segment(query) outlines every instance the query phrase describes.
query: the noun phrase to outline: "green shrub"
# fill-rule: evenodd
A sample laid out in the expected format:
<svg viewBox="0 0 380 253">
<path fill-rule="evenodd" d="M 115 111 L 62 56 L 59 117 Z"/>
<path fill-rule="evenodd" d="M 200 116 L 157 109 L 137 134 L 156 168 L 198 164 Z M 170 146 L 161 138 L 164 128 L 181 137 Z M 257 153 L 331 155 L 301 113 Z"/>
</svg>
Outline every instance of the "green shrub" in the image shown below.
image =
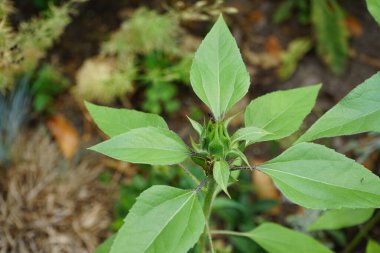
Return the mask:
<svg viewBox="0 0 380 253">
<path fill-rule="evenodd" d="M 211 110 L 213 118 L 203 124 L 190 120 L 191 124 L 199 135 L 189 148 L 178 135 L 169 129 L 163 118 L 156 115 L 125 109 L 114 109 L 85 103 L 97 126 L 111 138 L 89 149 L 123 161 L 155 165 L 179 164 L 190 158 L 204 173 L 203 179 L 194 190 L 185 190 L 163 185 L 156 185 L 142 192 L 126 217 L 122 226 L 114 237 L 106 243 L 101 252 L 121 253 L 136 252 L 169 252 L 176 253 L 187 252 L 196 244 L 195 252 L 206 252 L 208 244 L 213 253 L 212 236 L 219 235 L 248 238 L 270 253 L 306 252 L 321 253 L 332 253 L 330 249 L 310 236 L 270 222 L 262 222 L 259 226 L 247 231 L 210 230 L 209 221 L 214 197 L 222 191 L 229 196 L 228 187 L 237 181 L 240 170 L 259 170 L 271 177 L 284 196 L 295 203 L 307 208 L 324 210 L 329 209 L 339 211 L 332 211 L 319 221 L 319 228 L 325 228 L 323 219 L 342 219 L 337 226 L 341 227 L 359 223 L 371 216 L 372 210 L 380 207 L 380 178 L 361 165 L 330 148 L 311 142 L 321 138 L 361 133 L 369 131 L 380 132 L 380 71 L 357 87 L 319 119 L 288 149 L 278 156 L 260 165 L 251 165 L 243 152 L 254 143 L 282 139 L 297 131 L 314 106 L 321 84 L 270 93 L 255 99 L 246 108 L 244 114 L 244 127 L 231 134 L 227 131 L 229 119 L 226 114 L 248 91 L 250 80 L 236 43 L 221 16 L 200 46 L 194 57 L 190 74 L 191 84 L 195 93 Z M 356 213 L 356 222 L 344 220 L 347 214 Z M 360 216 L 355 209 L 369 209 Z M 380 216 L 378 212 L 370 223 L 376 223 Z"/>
</svg>

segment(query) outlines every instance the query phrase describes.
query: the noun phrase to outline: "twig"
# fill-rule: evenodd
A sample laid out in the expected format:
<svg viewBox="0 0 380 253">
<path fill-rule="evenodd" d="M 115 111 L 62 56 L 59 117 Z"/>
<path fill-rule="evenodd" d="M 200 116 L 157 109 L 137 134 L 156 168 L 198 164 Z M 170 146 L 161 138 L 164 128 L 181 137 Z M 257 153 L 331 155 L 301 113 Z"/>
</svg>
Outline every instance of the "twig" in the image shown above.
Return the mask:
<svg viewBox="0 0 380 253">
<path fill-rule="evenodd" d="M 200 184 L 200 182 L 187 168 L 180 163 L 178 165 L 194 182 L 196 185 Z"/>
<path fill-rule="evenodd" d="M 206 223 L 205 223 L 207 231 L 209 241 L 211 252 L 212 253 L 216 252 L 214 250 L 213 243 L 212 239 L 211 232 L 209 225 L 209 221 L 206 220 Z"/>
<path fill-rule="evenodd" d="M 207 176 L 201 183 L 200 181 L 200 183 L 195 190 L 197 192 L 201 191 L 203 187 L 207 184 L 209 179 L 208 178 Z"/>
<path fill-rule="evenodd" d="M 251 166 L 234 166 L 230 168 L 231 171 L 238 170 L 252 170 L 257 169 L 257 166 L 255 165 Z"/>
<path fill-rule="evenodd" d="M 200 153 L 198 153 L 194 151 L 192 151 L 191 153 L 190 151 L 190 156 L 193 157 L 195 157 L 203 159 L 207 159 L 207 156 L 204 155 Z"/>
</svg>

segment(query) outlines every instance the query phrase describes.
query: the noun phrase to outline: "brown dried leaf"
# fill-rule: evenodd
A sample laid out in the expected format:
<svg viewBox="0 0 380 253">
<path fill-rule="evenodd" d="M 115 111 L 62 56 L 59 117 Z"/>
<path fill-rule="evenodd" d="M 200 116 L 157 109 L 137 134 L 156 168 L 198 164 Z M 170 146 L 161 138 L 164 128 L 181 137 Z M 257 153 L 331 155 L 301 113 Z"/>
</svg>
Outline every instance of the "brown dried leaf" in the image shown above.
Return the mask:
<svg viewBox="0 0 380 253">
<path fill-rule="evenodd" d="M 265 46 L 265 51 L 269 54 L 274 57 L 280 58 L 280 56 L 283 50 L 282 51 L 282 47 L 277 37 L 273 35 L 271 35 L 266 39 Z"/>
<path fill-rule="evenodd" d="M 49 118 L 47 122 L 47 126 L 51 133 L 54 137 L 60 149 L 64 155 L 67 159 L 71 159 L 77 151 L 79 144 L 79 137 L 78 133 L 72 124 L 61 114 L 57 114 Z"/>
<path fill-rule="evenodd" d="M 353 16 L 347 16 L 345 20 L 345 23 L 348 29 L 350 34 L 354 37 L 358 37 L 362 36 L 363 32 L 363 29 L 361 24 L 357 18 Z"/>
</svg>

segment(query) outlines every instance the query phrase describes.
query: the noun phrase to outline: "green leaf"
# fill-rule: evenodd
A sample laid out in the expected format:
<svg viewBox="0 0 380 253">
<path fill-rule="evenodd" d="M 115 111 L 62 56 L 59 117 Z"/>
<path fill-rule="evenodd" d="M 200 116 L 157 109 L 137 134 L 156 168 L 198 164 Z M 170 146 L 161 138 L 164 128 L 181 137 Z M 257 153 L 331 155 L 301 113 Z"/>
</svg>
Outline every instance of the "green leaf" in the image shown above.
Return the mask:
<svg viewBox="0 0 380 253">
<path fill-rule="evenodd" d="M 234 149 L 230 150 L 227 154 L 227 156 L 232 155 L 237 157 L 241 159 L 241 161 L 245 163 L 248 166 L 250 166 L 249 162 L 247 158 L 244 154 L 243 152 L 238 149 Z"/>
<path fill-rule="evenodd" d="M 284 195 L 292 201 L 307 208 L 318 209 L 362 208 L 380 208 L 380 181 L 379 177 L 372 173 L 361 165 L 341 154 L 337 153 L 333 150 L 318 144 L 308 143 L 301 143 L 290 148 L 279 156 L 261 165 L 259 169 L 271 177 Z"/>
<path fill-rule="evenodd" d="M 292 230 L 273 223 L 263 223 L 258 227 L 247 233 L 244 233 L 245 235 L 256 242 L 267 251 L 270 253 L 287 253 L 292 252 L 299 253 L 303 252 L 324 253 L 333 253 L 332 251 L 311 237 L 305 234 L 298 232 Z"/>
<path fill-rule="evenodd" d="M 109 253 L 111 249 L 111 247 L 113 243 L 116 236 L 116 234 L 113 235 L 107 239 L 96 248 L 93 253 Z"/>
<path fill-rule="evenodd" d="M 312 47 L 312 43 L 310 39 L 308 38 L 299 38 L 290 42 L 287 50 L 281 53 L 281 66 L 279 70 L 279 77 L 282 79 L 287 79 L 291 77 L 291 76 L 296 70 L 298 63 L 306 54 L 311 48 Z"/>
<path fill-rule="evenodd" d="M 276 10 L 273 16 L 273 22 L 278 24 L 283 22 L 291 17 L 294 8 L 296 3 L 294 0 L 286 0 L 281 3 Z"/>
<path fill-rule="evenodd" d="M 328 210 L 309 226 L 308 231 L 324 230 L 333 230 L 358 225 L 363 223 L 366 221 L 373 215 L 374 209 L 338 209 L 334 210 Z"/>
<path fill-rule="evenodd" d="M 377 242 L 373 240 L 369 240 L 367 244 L 366 251 L 366 253 L 379 253 L 380 251 L 380 244 Z"/>
<path fill-rule="evenodd" d="M 366 0 L 368 9 L 371 14 L 380 26 L 380 1 L 376 0 Z"/>
<path fill-rule="evenodd" d="M 264 137 L 270 135 L 272 135 L 272 133 L 266 131 L 260 128 L 252 126 L 248 127 L 242 128 L 236 131 L 232 137 L 232 141 L 235 142 L 240 141 L 244 141 L 242 140 L 252 143 L 258 141 Z"/>
<path fill-rule="evenodd" d="M 327 112 L 308 129 L 306 133 L 297 140 L 297 143 L 315 140 L 320 138 L 354 134 L 360 133 L 368 131 L 380 132 L 380 71 L 354 89 L 336 105 Z"/>
<path fill-rule="evenodd" d="M 124 133 L 132 129 L 147 127 L 154 127 L 168 129 L 168 127 L 164 119 L 158 115 L 136 111 L 137 110 L 123 109 L 118 109 L 102 106 L 95 105 L 85 101 L 85 105 L 91 116 L 100 129 L 106 134 L 111 137 Z"/>
<path fill-rule="evenodd" d="M 229 165 L 226 161 L 222 160 L 218 161 L 215 161 L 213 168 L 213 176 L 216 182 L 227 195 L 231 198 L 227 190 L 230 173 Z"/>
<path fill-rule="evenodd" d="M 174 253 L 186 253 L 195 244 L 202 233 L 205 225 L 205 221 L 201 206 L 195 192 L 191 191 L 183 190 L 167 186 L 153 186 L 140 195 L 127 216 L 124 224 L 118 232 L 111 249 L 110 253 L 149 253 L 157 252 Z"/>
<path fill-rule="evenodd" d="M 341 8 L 335 0 L 319 0 L 317 1 L 311 1 L 312 6 L 311 15 L 311 19 L 317 39 L 317 52 L 334 73 L 339 74 L 343 72 L 348 55 L 348 37 L 349 33 L 345 24 L 345 16 Z"/>
<path fill-rule="evenodd" d="M 247 93 L 250 83 L 250 78 L 241 56 L 235 40 L 224 21 L 221 15 L 218 20 L 202 42 L 195 55 L 192 65 L 190 73 L 191 84 L 195 93 L 211 110 L 217 120 L 221 119 L 228 110 Z"/>
<path fill-rule="evenodd" d="M 317 95 L 321 85 L 310 86 L 282 91 L 273 92 L 257 98 L 250 103 L 246 109 L 245 114 L 245 123 L 246 127 L 254 127 L 262 129 L 269 133 L 257 139 L 256 142 L 280 139 L 285 137 L 297 131 L 304 119 L 311 111 L 315 103 Z M 253 134 L 252 139 L 258 138 Z"/>
<path fill-rule="evenodd" d="M 203 128 L 201 124 L 194 120 L 189 117 L 187 117 L 195 131 L 200 135 L 201 135 L 202 131 Z"/>
<path fill-rule="evenodd" d="M 116 159 L 133 163 L 138 163 L 158 165 L 167 165 L 179 163 L 186 159 L 189 153 L 188 149 L 180 137 L 173 132 L 167 129 L 150 127 L 141 128 L 133 129 L 123 134 L 114 137 L 90 148 L 90 149 Z"/>
</svg>

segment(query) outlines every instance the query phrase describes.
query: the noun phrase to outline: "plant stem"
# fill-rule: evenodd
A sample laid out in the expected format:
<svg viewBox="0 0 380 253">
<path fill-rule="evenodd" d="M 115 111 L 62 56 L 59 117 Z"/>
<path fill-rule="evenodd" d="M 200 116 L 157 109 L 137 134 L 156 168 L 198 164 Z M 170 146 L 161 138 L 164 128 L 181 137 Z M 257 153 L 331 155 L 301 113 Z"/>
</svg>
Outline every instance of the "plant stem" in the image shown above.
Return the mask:
<svg viewBox="0 0 380 253">
<path fill-rule="evenodd" d="M 210 247 L 211 253 L 215 253 L 212 241 L 211 232 L 209 225 L 209 222 L 206 222 L 206 227 L 207 231 L 208 239 L 210 243 Z"/>
<path fill-rule="evenodd" d="M 253 170 L 257 168 L 257 166 L 255 165 L 251 166 L 234 166 L 230 168 L 231 171 L 238 170 Z"/>
<path fill-rule="evenodd" d="M 198 192 L 202 190 L 202 189 L 207 183 L 209 179 L 207 176 L 201 183 L 200 181 L 200 184 L 196 187 L 195 191 Z"/>
<path fill-rule="evenodd" d="M 377 212 L 362 228 L 359 232 L 354 238 L 348 245 L 346 249 L 345 248 L 344 253 L 351 253 L 358 245 L 372 228 L 373 227 L 377 224 L 376 223 L 380 221 L 380 212 Z"/>
<path fill-rule="evenodd" d="M 211 177 L 210 176 L 208 183 L 207 191 L 204 202 L 203 210 L 206 222 L 207 224 L 209 221 L 211 210 L 212 203 L 214 198 L 214 194 L 216 189 L 216 184 L 215 180 Z M 208 223 L 205 228 L 204 232 L 200 238 L 198 245 L 197 250 L 198 253 L 205 253 L 206 251 L 207 242 L 208 236 Z"/>
<path fill-rule="evenodd" d="M 191 178 L 196 185 L 199 185 L 200 183 L 200 182 L 186 167 L 180 163 L 178 163 L 178 166 Z"/>
<path fill-rule="evenodd" d="M 215 230 L 210 232 L 212 233 L 210 234 L 215 235 L 225 235 L 238 236 L 243 237 L 247 235 L 244 233 L 234 231 L 224 230 Z"/>
</svg>

